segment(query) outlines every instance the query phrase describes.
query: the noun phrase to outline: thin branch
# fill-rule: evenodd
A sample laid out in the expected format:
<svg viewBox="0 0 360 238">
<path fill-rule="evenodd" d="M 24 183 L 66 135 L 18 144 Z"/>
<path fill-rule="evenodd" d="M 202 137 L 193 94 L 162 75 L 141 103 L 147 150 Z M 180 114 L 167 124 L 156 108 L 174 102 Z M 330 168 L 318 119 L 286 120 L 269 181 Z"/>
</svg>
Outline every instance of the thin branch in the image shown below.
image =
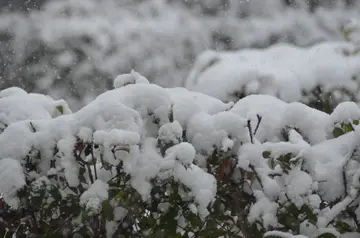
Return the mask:
<svg viewBox="0 0 360 238">
<path fill-rule="evenodd" d="M 251 164 L 250 163 L 249 167 L 254 173 L 256 177 L 256 178 L 258 181 L 262 189 L 264 189 L 263 184 L 261 180 L 259 175 L 255 169 L 255 167 Z"/>
<path fill-rule="evenodd" d="M 36 133 L 36 130 L 32 122 L 30 122 L 30 125 L 34 133 L 35 131 Z"/>
<path fill-rule="evenodd" d="M 283 175 L 280 173 L 275 173 L 277 172 L 273 173 L 269 173 L 268 176 L 273 179 L 273 178 L 277 177 L 281 177 Z"/>
<path fill-rule="evenodd" d="M 342 175 L 344 188 L 345 192 L 345 196 L 348 196 L 348 187 L 346 175 L 346 168 L 348 164 L 348 159 L 343 166 L 342 169 Z"/>
<path fill-rule="evenodd" d="M 85 161 L 81 158 L 81 155 L 82 151 L 79 151 L 79 154 L 76 153 L 76 147 L 73 152 L 73 153 L 75 157 L 77 162 L 82 166 L 86 166 L 87 170 L 88 170 L 89 178 L 91 182 L 92 185 L 94 183 L 94 179 L 92 175 L 90 164 Z"/>
<path fill-rule="evenodd" d="M 254 132 L 254 134 L 255 136 L 257 132 L 261 123 L 262 119 L 262 117 L 258 114 L 257 113 L 257 118 L 258 120 L 257 125 Z"/>
<path fill-rule="evenodd" d="M 95 178 L 97 181 L 98 177 L 97 174 L 96 163 L 94 154 L 93 149 L 93 144 L 90 144 L 91 148 L 90 150 L 91 150 L 92 161 L 94 169 Z"/>
<path fill-rule="evenodd" d="M 254 143 L 253 136 L 251 124 L 251 120 L 248 120 L 247 123 L 248 131 L 249 129 L 250 141 L 253 145 Z"/>
<path fill-rule="evenodd" d="M 346 211 L 348 215 L 352 218 L 357 227 L 357 231 L 360 227 L 360 224 L 357 218 L 357 216 L 355 212 L 348 207 L 347 207 Z"/>
</svg>

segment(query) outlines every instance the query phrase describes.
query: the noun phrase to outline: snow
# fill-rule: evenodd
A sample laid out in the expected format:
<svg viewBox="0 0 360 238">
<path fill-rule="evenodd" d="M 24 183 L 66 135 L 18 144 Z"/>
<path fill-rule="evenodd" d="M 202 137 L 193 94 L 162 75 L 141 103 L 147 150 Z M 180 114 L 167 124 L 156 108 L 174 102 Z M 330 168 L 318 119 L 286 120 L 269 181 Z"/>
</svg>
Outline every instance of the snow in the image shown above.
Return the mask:
<svg viewBox="0 0 360 238">
<path fill-rule="evenodd" d="M 93 131 L 89 128 L 83 127 L 81 128 L 80 129 L 80 130 L 78 134 L 78 136 L 84 143 L 88 143 L 92 142 L 93 135 Z"/>
<path fill-rule="evenodd" d="M 166 143 L 171 143 L 178 144 L 182 139 L 183 130 L 179 122 L 177 121 L 175 121 L 171 123 L 168 123 L 160 127 L 158 133 L 158 139 L 165 142 Z"/>
<path fill-rule="evenodd" d="M 284 113 L 282 116 L 282 120 L 281 124 L 288 127 L 298 129 L 302 135 L 304 137 L 308 140 L 310 144 L 316 144 L 325 140 L 326 138 L 326 134 L 324 128 L 326 124 L 324 125 L 329 118 L 329 115 L 320 111 L 310 108 L 303 104 L 296 102 L 287 105 Z"/>
<path fill-rule="evenodd" d="M 119 88 L 128 84 L 132 84 L 141 83 L 147 84 L 149 83 L 147 79 L 143 76 L 136 72 L 137 71 L 132 70 L 130 74 L 123 74 L 116 77 L 114 81 L 114 88 Z"/>
<path fill-rule="evenodd" d="M 118 206 L 114 208 L 114 220 L 116 221 L 120 221 L 124 219 L 128 213 L 128 210 L 120 206 Z"/>
<path fill-rule="evenodd" d="M 263 221 L 265 227 L 271 227 L 271 226 L 275 227 L 279 224 L 278 223 L 276 215 L 276 212 L 278 208 L 278 204 L 274 202 L 272 202 L 265 196 L 260 192 L 255 192 L 255 195 L 257 199 L 257 202 L 251 207 L 250 212 L 248 218 L 249 222 L 253 222 L 260 217 Z"/>
<path fill-rule="evenodd" d="M 205 94 L 191 91 L 184 88 L 176 87 L 178 88 L 168 88 L 166 89 L 173 99 L 173 103 L 172 108 L 174 116 L 183 128 L 186 129 L 190 119 L 198 113 L 203 112 L 212 115 L 216 114 L 216 113 L 230 109 L 234 103 L 230 102 L 228 103 L 224 103 L 221 101 Z"/>
<path fill-rule="evenodd" d="M 235 158 L 237 162 L 233 169 L 239 172 L 239 167 L 246 172 L 247 191 L 255 196 L 255 202 L 249 205 L 249 222 L 255 222 L 271 229 L 282 228 L 277 214 L 283 205 L 290 202 L 300 209 L 304 204 L 308 205 L 318 218 L 316 233 L 321 231 L 350 204 L 356 200 L 360 185 L 359 180 L 360 175 L 358 153 L 360 134 L 359 125 L 353 124 L 354 130 L 335 138 L 329 134 L 337 122 L 359 120 L 359 107 L 353 102 L 343 102 L 330 114 L 313 109 L 299 102 L 285 102 L 270 95 L 251 95 L 237 101 L 225 103 L 208 95 L 182 88 L 165 88 L 139 80 L 128 81 L 129 77 L 144 77 L 133 73 L 117 77 L 118 87 L 99 96 L 92 102 L 77 112 L 64 111 L 63 115 L 53 115 L 51 109 L 57 103 L 45 96 L 29 94 L 18 89 L 7 90 L 0 99 L 4 108 L 10 108 L 13 101 L 25 99 L 34 104 L 35 113 L 30 116 L 31 106 L 25 110 L 14 108 L 5 114 L 18 113 L 0 135 L 0 189 L 6 202 L 15 208 L 18 203 L 16 193 L 25 183 L 25 178 L 41 178 L 48 175 L 64 175 L 68 187 L 77 188 L 80 184 L 86 191 L 79 194 L 81 206 L 90 214 L 98 214 L 101 210 L 103 201 L 108 199 L 109 182 L 120 167 L 124 173 L 130 176 L 129 184 L 141 197 L 144 202 L 150 202 L 154 183 L 164 184 L 172 180 L 179 185 L 179 197 L 188 203 L 186 209 L 203 220 L 210 214 L 212 205 L 217 195 L 219 179 L 205 166 L 208 158 L 215 152 L 221 155 L 221 159 Z M 82 152 L 82 142 L 93 144 L 96 165 L 85 169 L 85 183 L 79 176 L 82 161 L 89 161 Z M 109 220 L 106 225 L 109 236 L 128 213 L 128 208 L 111 204 L 114 208 L 114 223 Z M 36 171 L 24 172 L 23 166 L 24 158 L 35 156 L 38 150 L 40 157 Z M 320 202 L 337 202 L 333 206 L 320 210 Z M 170 204 L 164 203 L 158 206 L 165 213 Z M 301 228 L 306 235 L 312 228 L 307 229 L 305 222 Z M 278 233 L 282 237 L 302 237 L 283 233 Z M 50 162 L 55 158 L 55 168 L 50 168 Z M 61 194 L 69 192 L 64 189 Z"/>
<path fill-rule="evenodd" d="M 353 120 L 360 119 L 360 110 L 358 106 L 357 106 L 355 102 L 342 102 L 336 107 L 330 116 L 330 120 L 332 124 L 337 124 L 335 123 L 347 121 L 351 119 Z"/>
<path fill-rule="evenodd" d="M 0 193 L 6 203 L 10 206 L 16 209 L 19 204 L 19 200 L 17 197 L 17 191 L 26 185 L 22 167 L 20 163 L 16 160 L 8 158 L 0 159 Z"/>
<path fill-rule="evenodd" d="M 286 192 L 290 199 L 294 200 L 294 201 L 301 196 L 307 195 L 312 193 L 312 186 L 313 182 L 311 176 L 303 171 L 299 169 L 293 169 L 289 174 L 285 176 L 284 181 L 286 185 Z"/>
<path fill-rule="evenodd" d="M 332 133 L 334 128 L 336 127 L 340 127 L 341 129 L 341 123 L 349 123 L 354 126 L 354 122 L 357 121 L 359 122 L 360 116 L 360 110 L 356 103 L 354 102 L 342 102 L 336 107 L 330 116 L 329 119 L 327 127 L 327 131 L 328 137 L 332 138 L 333 137 Z"/>
<path fill-rule="evenodd" d="M 102 144 L 107 143 L 111 145 L 117 145 L 121 144 L 128 145 L 135 145 L 139 143 L 140 141 L 140 137 L 138 133 L 116 129 L 113 129 L 109 131 L 99 130 L 94 133 L 94 140 L 93 140 L 95 144 Z"/>
<path fill-rule="evenodd" d="M 97 180 L 81 195 L 80 200 L 80 205 L 85 207 L 85 208 L 89 213 L 93 213 L 96 214 L 100 211 L 102 204 L 103 201 L 108 199 L 108 193 L 109 185 L 100 180 Z"/>
<path fill-rule="evenodd" d="M 345 162 L 353 152 L 357 146 L 358 136 L 354 133 L 349 133 L 338 138 L 325 141 L 310 148 L 305 149 L 302 153 L 302 156 L 305 160 L 305 165 L 307 169 L 309 169 L 311 175 L 319 182 L 320 194 L 325 201 L 332 201 L 338 198 L 344 193 L 344 189 L 342 175 L 342 170 Z M 333 171 L 330 174 L 329 171 Z"/>
<path fill-rule="evenodd" d="M 78 179 L 79 171 L 79 166 L 73 154 L 73 151 L 75 140 L 74 138 L 69 138 L 68 140 L 62 139 L 59 141 L 57 145 L 60 152 L 63 153 L 63 157 L 61 157 L 61 165 L 64 169 L 65 177 L 70 187 L 77 187 L 79 184 L 79 177 Z"/>
<path fill-rule="evenodd" d="M 207 207 L 210 203 L 215 198 L 216 192 L 216 182 L 215 178 L 198 167 L 192 164 L 189 169 L 185 168 L 184 166 L 180 166 L 176 165 L 174 169 L 174 178 L 182 183 L 186 186 L 191 189 L 191 190 L 194 195 L 194 199 L 198 206 L 198 211 L 200 218 L 204 220 L 209 213 Z"/>
<path fill-rule="evenodd" d="M 261 146 L 257 144 L 245 143 L 240 149 L 238 155 L 239 160 L 238 165 L 242 168 L 248 170 L 250 165 L 257 167 L 261 167 L 262 165 L 262 153 Z M 246 166 L 243 165 L 248 165 Z"/>
<path fill-rule="evenodd" d="M 246 49 L 235 52 L 216 52 L 209 53 L 205 51 L 204 56 L 200 55 L 186 81 L 187 88 L 196 91 L 204 93 L 226 102 L 231 101 L 237 101 L 241 93 L 245 95 L 257 93 L 275 96 L 286 102 L 293 102 L 302 100 L 302 91 L 309 92 L 317 85 L 323 85 L 326 92 L 338 86 L 343 87 L 351 92 L 357 89 L 357 83 L 351 79 L 360 72 L 360 67 L 358 63 L 360 55 L 352 55 L 348 56 L 343 52 L 350 52 L 356 50 L 356 45 L 351 43 L 337 42 L 327 42 L 325 43 L 320 43 L 310 47 L 299 47 L 283 43 L 277 44 L 262 50 L 256 49 Z"/>
<path fill-rule="evenodd" d="M 39 94 L 32 93 L 28 94 L 22 89 L 13 87 L 0 91 L 0 114 L 3 120 L 4 118 L 8 124 L 19 121 L 28 120 L 48 119 L 64 114 L 70 114 L 71 112 L 67 104 L 64 100 L 53 100 L 51 97 Z M 58 107 L 61 107 L 61 112 L 59 111 Z"/>
<path fill-rule="evenodd" d="M 192 164 L 195 157 L 196 152 L 194 148 L 191 144 L 186 142 L 183 142 L 170 148 L 166 151 L 166 156 L 167 158 L 171 158 L 177 160 L 184 165 L 188 165 Z"/>
<path fill-rule="evenodd" d="M 282 115 L 284 114 L 286 103 L 274 97 L 266 95 L 250 95 L 237 102 L 230 111 L 239 115 L 251 121 L 251 127 L 255 130 L 257 123 L 257 115 L 261 116 L 262 120 L 260 124 L 257 132 L 255 136 L 261 143 L 267 140 L 271 141 L 276 140 L 280 140 L 280 129 L 282 128 L 281 121 Z"/>
<path fill-rule="evenodd" d="M 264 237 L 272 236 L 276 236 L 284 238 L 308 238 L 307 236 L 299 235 L 292 235 L 291 233 L 287 233 L 278 231 L 269 231 L 265 233 Z"/>
</svg>

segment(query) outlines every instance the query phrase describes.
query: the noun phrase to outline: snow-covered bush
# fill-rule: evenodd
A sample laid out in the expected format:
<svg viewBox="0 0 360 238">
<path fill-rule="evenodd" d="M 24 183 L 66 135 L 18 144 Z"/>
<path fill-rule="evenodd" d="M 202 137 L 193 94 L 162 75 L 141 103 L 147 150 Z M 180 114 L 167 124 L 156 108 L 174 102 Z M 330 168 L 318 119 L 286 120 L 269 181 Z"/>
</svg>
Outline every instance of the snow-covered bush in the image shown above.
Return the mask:
<svg viewBox="0 0 360 238">
<path fill-rule="evenodd" d="M 55 101 L 50 98 L 36 94 L 29 94 L 18 88 L 11 88 L 0 92 L 0 112 L 3 118 L 9 118 L 0 135 L 0 189 L 2 197 L 0 204 L 0 233 L 8 237 L 15 233 L 15 237 L 251 237 L 320 237 L 358 237 L 360 230 L 359 186 L 360 168 L 359 152 L 360 126 L 360 110 L 354 102 L 341 103 L 330 115 L 297 102 L 287 103 L 269 95 L 250 95 L 236 102 L 224 103 L 210 96 L 182 88 L 164 88 L 150 83 L 142 76 L 134 71 L 129 74 L 118 76 L 114 82 L 115 89 L 101 94 L 93 101 L 75 113 L 71 113 L 64 101 Z M 17 107 L 23 102 L 27 102 L 26 107 Z"/>
<path fill-rule="evenodd" d="M 206 51 L 199 56 L 186 81 L 187 88 L 204 93 L 224 101 L 236 101 L 250 94 L 266 94 L 275 96 L 286 102 L 302 101 L 306 104 L 329 113 L 339 102 L 350 100 L 358 102 L 360 98 L 360 85 L 357 79 L 360 74 L 360 54 L 356 53 L 359 46 L 353 43 L 341 42 L 320 43 L 310 47 L 298 47 L 285 43 L 277 44 L 262 50 L 256 49 L 246 49 L 236 52 L 224 52 Z"/>
<path fill-rule="evenodd" d="M 55 98 L 64 98 L 75 111 L 98 95 L 111 87 L 112 79 L 119 74 L 128 72 L 133 68 L 145 75 L 149 80 L 163 86 L 181 86 L 197 55 L 207 49 L 224 50 L 222 49 L 236 50 L 246 47 L 266 47 L 277 42 L 288 42 L 303 46 L 311 45 L 319 41 L 338 40 L 342 37 L 341 28 L 349 18 L 359 18 L 359 5 L 354 4 L 350 9 L 343 6 L 337 6 L 331 9 L 319 8 L 314 12 L 298 7 L 286 7 L 282 0 L 269 0 L 265 1 L 255 0 L 248 1 L 232 0 L 227 10 L 218 6 L 227 1 L 215 0 L 194 1 L 194 6 L 187 8 L 177 1 L 163 0 L 144 0 L 140 1 L 118 0 L 53 0 L 45 3 L 39 11 L 34 10 L 27 14 L 15 13 L 0 13 L 0 89 L 15 86 L 24 88 L 28 91 L 48 94 Z M 199 4 L 208 9 L 222 10 L 218 14 L 198 15 L 197 6 Z"/>
<path fill-rule="evenodd" d="M 111 88 L 112 78 L 121 73 L 129 72 L 133 68 L 160 84 L 167 86 L 171 84 L 180 85 L 182 77 L 190 66 L 191 61 L 201 52 L 210 46 L 210 38 L 207 31 L 201 29 L 204 25 L 184 10 L 172 8 L 161 1 L 148 1 L 140 2 L 134 5 L 110 0 L 101 1 L 91 0 L 66 0 L 62 1 L 49 1 L 41 11 L 33 11 L 27 15 L 12 13 L 0 15 L 0 33 L 4 52 L 0 72 L 2 79 L 0 83 L 0 88 L 5 88 L 11 86 L 25 87 L 30 91 L 49 94 L 55 98 L 65 98 L 74 109 L 78 109 L 82 104 L 86 104 L 97 95 Z"/>
</svg>

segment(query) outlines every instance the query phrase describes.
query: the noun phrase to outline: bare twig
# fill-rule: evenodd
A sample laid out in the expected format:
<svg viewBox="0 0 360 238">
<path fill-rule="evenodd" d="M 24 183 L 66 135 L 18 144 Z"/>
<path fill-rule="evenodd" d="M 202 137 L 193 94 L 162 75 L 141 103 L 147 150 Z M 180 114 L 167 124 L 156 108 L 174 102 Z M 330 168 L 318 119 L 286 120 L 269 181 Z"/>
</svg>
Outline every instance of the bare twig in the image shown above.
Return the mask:
<svg viewBox="0 0 360 238">
<path fill-rule="evenodd" d="M 36 130 L 32 122 L 30 122 L 30 125 L 34 133 L 35 131 L 36 133 Z"/>
<path fill-rule="evenodd" d="M 249 129 L 250 141 L 253 145 L 254 143 L 253 136 L 251 124 L 251 120 L 248 120 L 247 123 L 248 131 Z"/>
<path fill-rule="evenodd" d="M 93 144 L 90 144 L 91 148 L 90 149 L 92 160 L 93 165 L 94 169 L 94 173 L 96 181 L 98 179 L 96 166 L 96 162 L 93 149 Z"/>
<path fill-rule="evenodd" d="M 352 218 L 357 227 L 358 230 L 360 228 L 360 224 L 357 218 L 357 216 L 355 212 L 348 207 L 347 207 L 346 211 L 348 215 Z"/>
<path fill-rule="evenodd" d="M 255 169 L 255 167 L 251 164 L 250 163 L 249 167 L 254 173 L 256 177 L 256 178 L 258 181 L 262 189 L 264 188 L 263 185 L 262 181 L 261 180 L 259 175 Z"/>
<path fill-rule="evenodd" d="M 254 132 L 254 134 L 255 136 L 257 132 L 261 123 L 262 119 L 262 117 L 258 114 L 257 113 L 257 118 L 258 120 L 257 125 Z"/>
</svg>

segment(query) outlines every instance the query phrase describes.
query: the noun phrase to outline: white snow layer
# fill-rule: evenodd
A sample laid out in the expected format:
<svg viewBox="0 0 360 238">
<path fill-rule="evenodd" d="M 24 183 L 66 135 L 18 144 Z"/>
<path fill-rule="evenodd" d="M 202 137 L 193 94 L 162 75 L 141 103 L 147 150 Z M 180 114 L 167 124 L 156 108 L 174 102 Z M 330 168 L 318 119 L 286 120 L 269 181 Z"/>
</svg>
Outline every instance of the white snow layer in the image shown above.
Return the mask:
<svg viewBox="0 0 360 238">
<path fill-rule="evenodd" d="M 237 100 L 243 94 L 247 95 L 256 93 L 265 94 L 276 96 L 284 101 L 289 102 L 299 101 L 302 97 L 303 92 L 310 92 L 316 85 L 322 85 L 327 91 L 337 87 L 342 87 L 351 92 L 356 92 L 357 84 L 352 78 L 360 74 L 360 54 L 352 54 L 358 47 L 352 43 L 336 42 L 327 42 L 325 43 L 320 43 L 310 47 L 299 47 L 284 43 L 274 45 L 265 49 L 246 49 L 235 52 L 224 52 L 206 51 L 198 57 L 193 67 L 186 80 L 185 86 L 189 89 L 207 94 L 226 102 Z"/>
</svg>

